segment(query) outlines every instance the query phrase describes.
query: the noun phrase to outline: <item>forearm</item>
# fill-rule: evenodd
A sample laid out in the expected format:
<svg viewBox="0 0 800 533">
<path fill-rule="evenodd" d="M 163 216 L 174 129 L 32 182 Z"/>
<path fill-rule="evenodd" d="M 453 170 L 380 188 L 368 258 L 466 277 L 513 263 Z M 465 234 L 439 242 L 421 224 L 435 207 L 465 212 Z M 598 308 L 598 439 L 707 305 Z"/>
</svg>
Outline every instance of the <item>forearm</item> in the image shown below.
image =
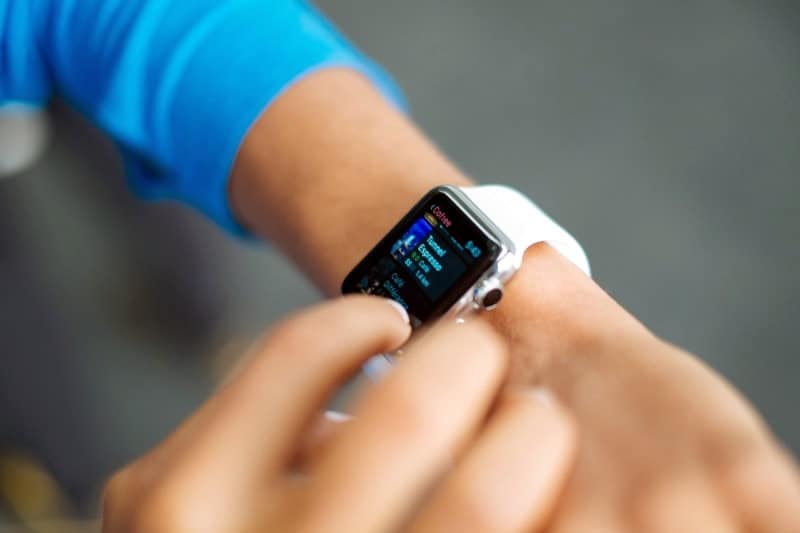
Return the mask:
<svg viewBox="0 0 800 533">
<path fill-rule="evenodd" d="M 279 247 L 328 295 L 337 294 L 344 276 L 383 234 L 430 188 L 443 183 L 466 184 L 470 182 L 442 156 L 418 131 L 410 121 L 394 108 L 360 75 L 350 70 L 332 69 L 313 74 L 295 85 L 268 108 L 246 137 L 234 167 L 230 193 L 232 205 L 244 224 Z"/>
</svg>

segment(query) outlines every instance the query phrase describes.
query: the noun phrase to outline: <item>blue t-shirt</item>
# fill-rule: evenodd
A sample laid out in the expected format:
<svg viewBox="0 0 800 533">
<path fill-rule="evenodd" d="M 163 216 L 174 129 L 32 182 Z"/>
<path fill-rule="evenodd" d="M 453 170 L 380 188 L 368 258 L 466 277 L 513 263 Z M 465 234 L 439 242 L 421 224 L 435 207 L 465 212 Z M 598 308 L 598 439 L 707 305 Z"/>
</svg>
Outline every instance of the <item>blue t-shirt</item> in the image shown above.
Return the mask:
<svg viewBox="0 0 800 533">
<path fill-rule="evenodd" d="M 292 83 L 312 71 L 329 66 L 349 66 L 366 74 L 389 99 L 402 107 L 402 96 L 382 70 L 361 54 L 313 7 L 301 0 L 0 0 L 0 104 L 14 102 L 42 105 L 56 92 L 114 138 L 123 155 L 133 189 L 146 198 L 170 198 L 189 203 L 234 233 L 241 231 L 228 206 L 227 189 L 229 172 L 242 139 L 264 108 Z"/>
</svg>

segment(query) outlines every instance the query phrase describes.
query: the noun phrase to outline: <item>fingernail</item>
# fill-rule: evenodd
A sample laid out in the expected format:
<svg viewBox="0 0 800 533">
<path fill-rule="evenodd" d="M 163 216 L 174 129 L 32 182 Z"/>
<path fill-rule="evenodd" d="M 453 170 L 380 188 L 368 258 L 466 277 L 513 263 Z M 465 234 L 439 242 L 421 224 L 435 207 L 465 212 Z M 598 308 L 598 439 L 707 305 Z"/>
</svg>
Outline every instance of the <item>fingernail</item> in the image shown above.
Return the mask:
<svg viewBox="0 0 800 533">
<path fill-rule="evenodd" d="M 380 381 L 384 377 L 393 369 L 393 358 L 387 354 L 382 354 L 370 358 L 362 367 L 363 372 L 371 381 L 376 382 Z"/>
<path fill-rule="evenodd" d="M 387 301 L 400 315 L 402 319 L 406 324 L 410 324 L 410 319 L 407 311 L 404 306 L 396 301 L 391 299 L 387 299 Z"/>
</svg>

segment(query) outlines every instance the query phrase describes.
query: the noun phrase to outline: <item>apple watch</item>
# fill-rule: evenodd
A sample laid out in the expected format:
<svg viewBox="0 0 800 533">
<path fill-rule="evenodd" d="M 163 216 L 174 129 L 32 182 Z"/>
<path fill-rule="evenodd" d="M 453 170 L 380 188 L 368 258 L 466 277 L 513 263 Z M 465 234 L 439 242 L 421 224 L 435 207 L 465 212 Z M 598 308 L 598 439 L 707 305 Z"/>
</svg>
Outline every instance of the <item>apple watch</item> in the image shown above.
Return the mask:
<svg viewBox="0 0 800 533">
<path fill-rule="evenodd" d="M 514 188 L 498 185 L 487 185 L 463 188 L 445 185 L 432 189 L 406 214 L 348 275 L 342 285 L 342 293 L 367 293 L 391 298 L 407 309 L 414 329 L 446 316 L 457 317 L 473 310 L 495 308 L 502 298 L 504 287 L 521 266 L 526 248 L 545 241 L 589 276 L 590 268 L 586 255 L 578 242 L 528 198 Z"/>
</svg>

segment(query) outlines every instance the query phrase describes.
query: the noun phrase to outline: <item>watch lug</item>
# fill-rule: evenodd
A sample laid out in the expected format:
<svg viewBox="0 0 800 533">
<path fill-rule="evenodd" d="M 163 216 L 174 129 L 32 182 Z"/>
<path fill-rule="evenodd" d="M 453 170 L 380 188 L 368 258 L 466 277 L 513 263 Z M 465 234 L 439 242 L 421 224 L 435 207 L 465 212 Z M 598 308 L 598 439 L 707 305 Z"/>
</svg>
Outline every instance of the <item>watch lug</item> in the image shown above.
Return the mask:
<svg viewBox="0 0 800 533">
<path fill-rule="evenodd" d="M 516 272 L 521 268 L 522 258 L 516 254 L 506 250 L 506 253 L 497 260 L 495 270 L 495 274 L 491 277 L 496 277 L 500 282 L 504 283 L 510 280 Z"/>
</svg>

